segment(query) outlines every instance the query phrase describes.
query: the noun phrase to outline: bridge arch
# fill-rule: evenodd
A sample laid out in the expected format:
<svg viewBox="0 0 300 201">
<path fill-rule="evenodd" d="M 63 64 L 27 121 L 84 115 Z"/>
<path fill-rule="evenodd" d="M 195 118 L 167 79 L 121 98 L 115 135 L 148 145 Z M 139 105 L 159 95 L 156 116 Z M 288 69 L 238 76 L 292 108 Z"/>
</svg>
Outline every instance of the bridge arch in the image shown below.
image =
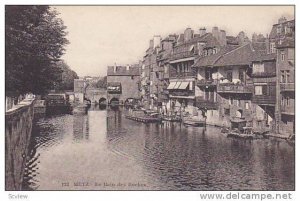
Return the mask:
<svg viewBox="0 0 300 201">
<path fill-rule="evenodd" d="M 107 99 L 105 97 L 101 97 L 99 100 L 99 104 L 106 104 Z"/>
<path fill-rule="evenodd" d="M 109 103 L 112 104 L 118 105 L 119 103 L 119 99 L 115 97 L 113 97 L 110 101 Z"/>
</svg>

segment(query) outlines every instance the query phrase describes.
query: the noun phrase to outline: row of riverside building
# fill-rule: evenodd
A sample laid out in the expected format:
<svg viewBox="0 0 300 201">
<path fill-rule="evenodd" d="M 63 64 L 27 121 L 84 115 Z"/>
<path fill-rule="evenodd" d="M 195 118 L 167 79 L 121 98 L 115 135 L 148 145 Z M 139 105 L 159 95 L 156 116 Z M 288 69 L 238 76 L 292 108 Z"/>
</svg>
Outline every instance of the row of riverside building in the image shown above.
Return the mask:
<svg viewBox="0 0 300 201">
<path fill-rule="evenodd" d="M 213 27 L 211 32 L 207 32 L 205 28 L 200 28 L 197 32 L 188 27 L 182 34 L 171 34 L 164 38 L 156 35 L 151 40 L 142 61 L 136 67 L 122 67 L 125 74 L 139 68 L 138 83 L 134 76 L 130 74 L 129 82 L 134 80 L 133 84 L 138 91 L 133 98 L 138 98 L 145 108 L 159 111 L 165 114 L 176 111 L 183 111 L 191 115 L 205 116 L 208 124 L 212 125 L 230 127 L 231 123 L 246 120 L 247 125 L 260 132 L 268 131 L 284 135 L 290 135 L 295 133 L 295 52 L 295 21 L 282 17 L 273 26 L 270 33 L 265 37 L 261 34 L 253 34 L 250 40 L 243 31 L 236 36 L 227 36 L 225 30 L 219 30 L 218 27 Z M 113 67 L 109 67 L 109 72 L 107 79 L 108 85 L 116 85 L 116 79 L 111 72 Z M 133 85 L 119 82 L 120 87 L 124 88 L 128 85 Z"/>
</svg>

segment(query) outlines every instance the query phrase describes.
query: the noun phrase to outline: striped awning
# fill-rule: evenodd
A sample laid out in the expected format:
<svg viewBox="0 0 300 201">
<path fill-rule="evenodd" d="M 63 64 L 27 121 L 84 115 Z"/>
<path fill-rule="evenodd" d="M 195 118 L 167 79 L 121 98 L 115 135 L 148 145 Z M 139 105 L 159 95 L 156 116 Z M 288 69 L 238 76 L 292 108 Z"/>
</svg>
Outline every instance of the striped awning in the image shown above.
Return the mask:
<svg viewBox="0 0 300 201">
<path fill-rule="evenodd" d="M 169 86 L 167 87 L 168 91 L 170 89 L 174 89 L 175 86 L 177 82 L 170 82 Z"/>
<path fill-rule="evenodd" d="M 186 89 L 189 84 L 189 82 L 181 82 L 181 85 L 177 88 L 180 89 Z"/>
</svg>

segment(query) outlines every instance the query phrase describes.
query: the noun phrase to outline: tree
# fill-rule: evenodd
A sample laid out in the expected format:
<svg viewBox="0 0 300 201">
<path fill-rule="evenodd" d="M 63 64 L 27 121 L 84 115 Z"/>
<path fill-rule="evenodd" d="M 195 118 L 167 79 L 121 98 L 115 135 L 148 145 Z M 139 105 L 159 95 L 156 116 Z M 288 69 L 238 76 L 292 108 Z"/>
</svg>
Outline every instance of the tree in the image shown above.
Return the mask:
<svg viewBox="0 0 300 201">
<path fill-rule="evenodd" d="M 16 96 L 30 92 L 37 94 L 44 94 L 48 89 L 52 88 L 53 84 L 61 77 L 62 70 L 57 66 L 57 62 L 63 54 L 65 50 L 64 47 L 69 42 L 66 38 L 66 27 L 61 19 L 56 16 L 59 14 L 48 6 L 5 6 L 5 73 L 6 95 L 11 96 Z"/>
<path fill-rule="evenodd" d="M 57 90 L 73 90 L 74 88 L 74 79 L 78 79 L 78 76 L 76 72 L 70 69 L 70 68 L 65 62 L 61 61 L 59 62 L 57 62 L 57 66 L 59 67 L 62 72 L 61 74 L 61 78 L 55 83 L 55 87 L 53 87 Z"/>
</svg>

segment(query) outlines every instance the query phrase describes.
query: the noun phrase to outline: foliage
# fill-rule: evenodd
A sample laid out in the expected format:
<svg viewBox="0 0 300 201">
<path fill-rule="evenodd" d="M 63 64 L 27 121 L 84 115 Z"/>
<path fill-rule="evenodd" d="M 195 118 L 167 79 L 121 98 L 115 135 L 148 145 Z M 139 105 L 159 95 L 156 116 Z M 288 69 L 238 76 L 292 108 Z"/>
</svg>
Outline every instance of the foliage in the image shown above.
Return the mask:
<svg viewBox="0 0 300 201">
<path fill-rule="evenodd" d="M 73 90 L 74 88 L 74 79 L 78 79 L 79 78 L 76 72 L 70 69 L 70 68 L 65 62 L 61 61 L 56 63 L 58 64 L 57 65 L 61 71 L 62 72 L 60 77 L 54 84 L 55 91 L 56 90 Z"/>
<path fill-rule="evenodd" d="M 69 42 L 66 38 L 66 27 L 61 19 L 56 16 L 59 14 L 48 6 L 5 6 L 5 72 L 6 78 L 5 82 L 6 86 L 6 95 L 17 96 L 20 94 L 31 92 L 37 94 L 43 94 L 49 89 L 53 87 L 53 85 L 61 76 L 62 70 L 57 66 L 57 62 L 63 54 L 65 50 L 64 47 Z"/>
</svg>

